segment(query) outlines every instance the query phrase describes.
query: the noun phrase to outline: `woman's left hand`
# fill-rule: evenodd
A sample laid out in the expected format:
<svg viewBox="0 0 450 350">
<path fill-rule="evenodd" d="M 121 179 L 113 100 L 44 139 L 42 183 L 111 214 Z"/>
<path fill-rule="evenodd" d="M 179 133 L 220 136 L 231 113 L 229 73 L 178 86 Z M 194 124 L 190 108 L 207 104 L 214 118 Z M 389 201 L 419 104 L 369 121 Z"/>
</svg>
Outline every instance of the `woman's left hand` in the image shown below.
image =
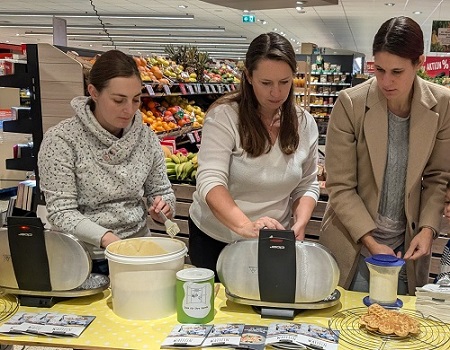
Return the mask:
<svg viewBox="0 0 450 350">
<path fill-rule="evenodd" d="M 161 222 L 163 221 L 159 215 L 160 212 L 162 212 L 170 219 L 172 218 L 172 214 L 171 207 L 163 200 L 161 196 L 155 196 L 153 202 L 150 206 L 148 210 L 148 213 L 154 221 Z"/>
<path fill-rule="evenodd" d="M 306 227 L 297 222 L 291 228 L 294 232 L 296 240 L 304 240 L 305 238 L 305 229 Z"/>
<path fill-rule="evenodd" d="M 433 231 L 430 229 L 425 227 L 412 239 L 407 251 L 405 252 L 404 257 L 405 260 L 416 260 L 420 257 L 430 255 L 431 251 L 433 236 Z"/>
</svg>

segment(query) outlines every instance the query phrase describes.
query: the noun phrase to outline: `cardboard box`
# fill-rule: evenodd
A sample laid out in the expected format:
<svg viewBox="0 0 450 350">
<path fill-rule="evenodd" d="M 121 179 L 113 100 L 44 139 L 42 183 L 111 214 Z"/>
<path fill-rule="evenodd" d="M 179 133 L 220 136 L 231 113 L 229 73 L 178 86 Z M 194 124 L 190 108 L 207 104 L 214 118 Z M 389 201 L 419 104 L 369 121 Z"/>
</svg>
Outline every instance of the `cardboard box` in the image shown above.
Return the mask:
<svg viewBox="0 0 450 350">
<path fill-rule="evenodd" d="M 11 109 L 11 107 L 20 106 L 20 89 L 18 88 L 0 87 L 0 109 Z"/>
<path fill-rule="evenodd" d="M 315 48 L 317 48 L 317 45 L 313 43 L 301 43 L 301 54 L 313 54 Z"/>
</svg>

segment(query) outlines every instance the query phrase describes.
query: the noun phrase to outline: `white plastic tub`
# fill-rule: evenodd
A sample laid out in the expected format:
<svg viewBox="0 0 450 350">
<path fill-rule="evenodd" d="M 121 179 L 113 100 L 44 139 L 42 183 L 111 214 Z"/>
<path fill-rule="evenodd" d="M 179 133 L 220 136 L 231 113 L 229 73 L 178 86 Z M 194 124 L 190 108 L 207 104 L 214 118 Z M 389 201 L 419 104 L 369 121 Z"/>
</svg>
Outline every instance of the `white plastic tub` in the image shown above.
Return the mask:
<svg viewBox="0 0 450 350">
<path fill-rule="evenodd" d="M 113 305 L 113 310 L 116 315 L 126 319 L 147 320 L 157 319 L 169 316 L 176 313 L 176 272 L 183 269 L 187 248 L 183 242 L 174 239 L 158 237 L 141 237 L 115 242 L 109 245 L 105 252 L 109 265 Z M 167 252 L 159 255 L 135 256 L 117 254 L 118 247 L 125 242 L 133 244 L 139 244 L 146 240 L 157 244 Z"/>
</svg>

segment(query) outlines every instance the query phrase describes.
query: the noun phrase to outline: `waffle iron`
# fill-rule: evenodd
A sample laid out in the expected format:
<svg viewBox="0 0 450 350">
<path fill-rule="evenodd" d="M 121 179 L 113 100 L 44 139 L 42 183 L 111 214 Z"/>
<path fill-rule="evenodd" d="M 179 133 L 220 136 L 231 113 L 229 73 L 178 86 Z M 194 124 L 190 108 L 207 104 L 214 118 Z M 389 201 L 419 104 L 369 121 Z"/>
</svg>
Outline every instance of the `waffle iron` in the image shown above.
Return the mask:
<svg viewBox="0 0 450 350">
<path fill-rule="evenodd" d="M 339 303 L 340 293 L 336 288 L 338 283 L 340 272 L 336 261 L 330 252 L 324 247 L 318 243 L 303 241 L 296 241 L 292 230 L 268 230 L 261 230 L 258 239 L 252 239 L 240 240 L 229 244 L 224 248 L 219 256 L 217 264 L 218 277 L 225 287 L 226 295 L 229 300 L 234 302 L 253 306 L 256 311 L 261 313 L 261 317 L 269 317 L 293 319 L 299 311 L 307 309 L 321 309 L 331 307 Z"/>
<path fill-rule="evenodd" d="M 52 230 L 46 230 L 38 217 L 7 217 L 7 228 L 0 228 L 0 287 L 4 292 L 17 295 L 22 305 L 30 306 L 51 307 L 56 302 L 62 299 L 84 296 L 98 293 L 109 287 L 109 277 L 91 273 L 92 262 L 87 249 L 82 242 L 72 235 Z"/>
</svg>

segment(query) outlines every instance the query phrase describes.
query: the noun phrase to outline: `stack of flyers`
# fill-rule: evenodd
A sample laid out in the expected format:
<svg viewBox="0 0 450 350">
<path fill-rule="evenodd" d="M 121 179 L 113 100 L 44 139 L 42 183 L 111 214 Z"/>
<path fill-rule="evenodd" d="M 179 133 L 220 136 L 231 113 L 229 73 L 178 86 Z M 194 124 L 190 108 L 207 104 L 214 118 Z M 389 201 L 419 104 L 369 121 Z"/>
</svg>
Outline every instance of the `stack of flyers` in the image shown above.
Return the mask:
<svg viewBox="0 0 450 350">
<path fill-rule="evenodd" d="M 0 333 L 9 334 L 33 334 L 57 337 L 63 336 L 76 337 L 80 336 L 89 324 L 94 320 L 95 316 L 83 316 L 71 314 L 49 313 L 44 312 L 38 313 L 32 313 L 18 312 L 5 323 L 0 326 Z"/>
<path fill-rule="evenodd" d="M 216 346 L 222 346 L 233 347 L 239 346 L 242 332 L 244 328 L 244 324 L 215 324 L 212 328 L 202 345 L 203 347 Z"/>
<path fill-rule="evenodd" d="M 161 348 L 174 348 L 199 347 L 203 342 L 210 331 L 212 327 L 211 325 L 193 324 L 182 324 L 174 327 L 166 339 L 161 343 Z"/>
<path fill-rule="evenodd" d="M 252 350 L 264 350 L 266 341 L 266 336 L 268 328 L 267 326 L 253 325 L 245 325 L 240 339 L 239 348 L 247 349 Z"/>
<path fill-rule="evenodd" d="M 338 336 L 330 329 L 316 325 L 303 323 L 273 323 L 270 324 L 267 332 L 266 345 L 271 345 L 277 348 L 292 349 L 297 349 L 303 345 L 313 349 L 332 350 L 338 350 Z"/>
<path fill-rule="evenodd" d="M 194 324 L 183 324 L 175 326 L 161 345 L 162 349 L 190 348 L 201 349 L 209 347 L 214 347 L 218 349 L 263 350 L 266 348 L 283 349 L 303 349 L 338 350 L 338 336 L 330 329 L 317 325 L 301 323 L 273 323 L 268 326 L 254 325 L 249 325 L 237 323 L 227 323 L 225 324 L 208 325 Z"/>
</svg>

